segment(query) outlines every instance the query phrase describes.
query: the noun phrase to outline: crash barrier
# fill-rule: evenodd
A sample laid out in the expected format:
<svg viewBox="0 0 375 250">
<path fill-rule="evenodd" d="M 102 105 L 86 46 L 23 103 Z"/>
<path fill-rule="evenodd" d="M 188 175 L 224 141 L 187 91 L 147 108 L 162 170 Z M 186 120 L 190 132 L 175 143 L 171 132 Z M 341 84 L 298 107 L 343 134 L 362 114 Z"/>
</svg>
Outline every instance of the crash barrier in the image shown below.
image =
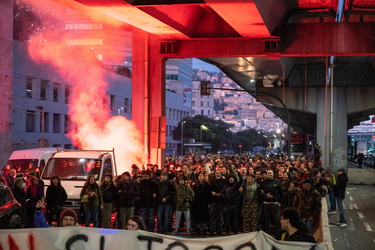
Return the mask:
<svg viewBox="0 0 375 250">
<path fill-rule="evenodd" d="M 320 243 L 323 242 L 327 244 L 330 249 L 333 249 L 332 244 L 331 236 L 329 226 L 328 212 L 328 208 L 327 201 L 325 197 L 322 197 L 322 206 L 320 219 L 319 224 L 316 231 L 313 233 L 314 239 L 315 237 L 316 242 Z"/>
<path fill-rule="evenodd" d="M 142 231 L 133 231 L 109 229 L 90 228 L 80 227 L 68 227 L 66 228 L 48 228 L 26 229 L 0 230 L 0 249 L 8 250 L 31 250 L 46 249 L 50 250 L 54 249 L 81 250 L 115 250 L 119 249 L 136 250 L 157 250 L 162 249 L 207 250 L 211 249 L 222 250 L 227 250 L 231 249 L 236 250 L 247 249 L 258 250 L 278 249 L 282 250 L 313 249 L 317 250 L 332 249 L 325 242 L 317 244 L 300 242 L 282 241 L 277 241 L 271 236 L 262 231 L 235 235 L 209 238 L 185 238 L 159 234 Z"/>
</svg>

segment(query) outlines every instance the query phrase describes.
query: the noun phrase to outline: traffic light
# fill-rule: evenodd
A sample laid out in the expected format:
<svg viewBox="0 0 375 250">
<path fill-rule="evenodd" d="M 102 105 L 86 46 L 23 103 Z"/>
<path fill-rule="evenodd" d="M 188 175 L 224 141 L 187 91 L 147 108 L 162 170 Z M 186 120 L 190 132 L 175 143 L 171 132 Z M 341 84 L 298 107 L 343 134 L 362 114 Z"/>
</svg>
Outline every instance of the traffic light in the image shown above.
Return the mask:
<svg viewBox="0 0 375 250">
<path fill-rule="evenodd" d="M 202 96 L 206 95 L 210 95 L 210 83 L 212 82 L 208 81 L 201 81 L 201 94 Z"/>
</svg>

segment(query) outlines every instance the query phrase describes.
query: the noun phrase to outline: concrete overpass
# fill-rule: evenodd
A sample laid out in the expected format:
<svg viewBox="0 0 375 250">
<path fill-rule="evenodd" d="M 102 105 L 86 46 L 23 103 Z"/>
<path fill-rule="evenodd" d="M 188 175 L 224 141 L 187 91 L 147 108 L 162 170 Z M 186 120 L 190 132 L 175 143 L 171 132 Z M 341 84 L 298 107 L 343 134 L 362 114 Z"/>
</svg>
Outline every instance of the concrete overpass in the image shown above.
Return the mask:
<svg viewBox="0 0 375 250">
<path fill-rule="evenodd" d="M 296 131 L 303 131 L 314 134 L 323 151 L 323 164 L 333 164 L 334 168 L 346 167 L 347 151 L 347 143 L 346 130 L 375 112 L 375 100 L 374 96 L 375 74 L 374 56 L 375 52 L 375 2 L 371 0 L 293 0 L 185 0 L 181 1 L 165 0 L 148 1 L 144 0 L 78 0 L 74 1 L 54 0 L 74 8 L 92 8 L 100 13 L 111 16 L 127 24 L 133 33 L 133 87 L 133 114 L 133 119 L 142 130 L 144 143 L 147 149 L 145 155 L 149 162 L 159 162 L 163 155 L 165 128 L 164 124 L 159 125 L 165 115 L 165 61 L 169 58 L 199 58 L 218 67 L 238 84 L 285 121 L 289 112 L 290 126 Z M 258 92 L 268 92 L 282 100 L 282 104 L 274 98 Z"/>
</svg>

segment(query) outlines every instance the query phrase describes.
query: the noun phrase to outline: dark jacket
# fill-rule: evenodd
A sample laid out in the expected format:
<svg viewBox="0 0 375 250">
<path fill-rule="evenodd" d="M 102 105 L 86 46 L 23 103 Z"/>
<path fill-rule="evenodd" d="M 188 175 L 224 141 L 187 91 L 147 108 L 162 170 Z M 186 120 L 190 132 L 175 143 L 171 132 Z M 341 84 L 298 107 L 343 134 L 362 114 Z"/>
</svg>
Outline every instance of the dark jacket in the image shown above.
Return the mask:
<svg viewBox="0 0 375 250">
<path fill-rule="evenodd" d="M 122 190 L 120 191 L 122 192 L 118 193 L 119 197 L 119 203 L 118 201 L 119 207 L 131 207 L 135 206 L 135 197 L 139 195 L 140 193 L 139 187 L 138 183 L 130 179 L 129 181 L 125 181 L 121 182 L 120 186 L 119 186 L 118 190 Z"/>
<path fill-rule="evenodd" d="M 269 180 L 271 179 L 267 179 L 261 183 L 260 189 L 263 201 L 268 202 L 277 202 L 281 203 L 283 196 L 283 189 L 282 191 L 281 185 L 279 181 L 275 179 Z M 272 198 L 268 198 L 267 199 L 266 194 L 269 193 L 274 197 Z"/>
<path fill-rule="evenodd" d="M 282 205 L 283 208 L 293 207 L 293 202 L 294 198 L 298 191 L 298 187 L 296 187 L 290 190 L 287 190 L 284 195 Z"/>
<path fill-rule="evenodd" d="M 61 208 L 67 198 L 67 194 L 64 188 L 61 186 L 49 185 L 46 192 L 46 200 L 47 204 L 46 209 L 51 211 L 52 207 L 57 207 Z"/>
<path fill-rule="evenodd" d="M 157 200 L 156 196 L 154 199 L 153 194 L 157 194 L 157 185 L 153 180 L 149 179 L 143 179 L 145 180 L 141 180 L 139 184 L 140 192 L 140 207 L 143 208 L 151 208 L 156 206 L 157 204 Z"/>
<path fill-rule="evenodd" d="M 224 206 L 228 208 L 233 209 L 239 206 L 241 198 L 241 196 L 239 192 L 239 188 L 241 187 L 243 180 L 241 175 L 239 175 L 239 177 L 240 181 L 237 181 L 235 177 L 233 175 L 229 175 L 227 178 L 226 183 L 221 192 L 221 195 L 224 199 Z M 229 178 L 230 178 L 233 177 L 235 182 L 231 183 L 229 182 Z"/>
<path fill-rule="evenodd" d="M 222 190 L 225 185 L 226 182 L 224 178 L 216 179 L 216 178 L 212 180 L 210 184 L 210 202 L 213 203 L 222 203 L 224 202 L 223 197 L 214 196 L 213 197 L 212 192 L 218 193 L 221 193 Z"/>
<path fill-rule="evenodd" d="M 103 203 L 115 203 L 117 195 L 117 189 L 113 182 L 111 181 L 108 183 L 103 183 L 100 187 L 102 193 L 103 199 Z"/>
<path fill-rule="evenodd" d="M 26 206 L 27 208 L 26 200 L 25 191 L 17 186 L 15 185 L 13 185 L 12 190 L 11 188 L 13 194 L 15 198 L 21 205 L 22 209 L 21 213 L 21 218 L 24 224 L 25 223 L 27 222 Z"/>
<path fill-rule="evenodd" d="M 157 184 L 157 197 L 158 205 L 164 205 L 168 204 L 171 205 L 175 202 L 173 200 L 176 192 L 175 187 L 170 180 L 163 181 L 165 182 L 159 181 Z M 165 198 L 166 200 L 166 202 L 161 201 Z"/>
<path fill-rule="evenodd" d="M 333 186 L 334 190 L 334 193 L 335 197 L 342 199 L 346 198 L 345 197 L 345 191 L 348 180 L 346 173 L 343 173 L 339 175 L 336 182 L 336 185 Z"/>
<path fill-rule="evenodd" d="M 315 238 L 309 233 L 307 228 L 305 225 L 301 225 L 301 227 L 293 234 L 289 236 L 286 236 L 285 241 L 292 241 L 303 242 L 307 242 L 316 243 Z"/>
<path fill-rule="evenodd" d="M 192 218 L 194 218 L 196 222 L 198 222 L 207 221 L 209 217 L 208 208 L 210 193 L 209 188 L 209 184 L 205 181 L 202 182 L 202 183 L 198 181 L 194 184 L 193 189 L 195 196 L 194 200 L 192 203 Z"/>
</svg>

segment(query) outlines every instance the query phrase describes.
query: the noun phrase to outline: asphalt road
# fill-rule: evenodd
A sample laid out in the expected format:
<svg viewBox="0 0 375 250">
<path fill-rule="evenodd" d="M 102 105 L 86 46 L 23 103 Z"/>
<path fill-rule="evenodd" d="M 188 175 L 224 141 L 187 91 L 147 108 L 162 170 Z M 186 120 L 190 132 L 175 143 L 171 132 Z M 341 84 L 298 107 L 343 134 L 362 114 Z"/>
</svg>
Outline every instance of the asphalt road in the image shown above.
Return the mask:
<svg viewBox="0 0 375 250">
<path fill-rule="evenodd" d="M 335 225 L 339 220 L 339 215 L 338 208 L 336 215 L 329 215 L 329 224 L 333 248 L 338 250 L 353 249 L 361 249 L 365 250 L 370 249 L 375 249 L 375 186 L 363 185 L 351 185 L 353 184 L 347 186 L 346 192 L 346 196 L 344 200 L 344 205 L 348 227 L 342 228 Z M 329 206 L 329 202 L 327 197 L 328 208 Z"/>
</svg>

